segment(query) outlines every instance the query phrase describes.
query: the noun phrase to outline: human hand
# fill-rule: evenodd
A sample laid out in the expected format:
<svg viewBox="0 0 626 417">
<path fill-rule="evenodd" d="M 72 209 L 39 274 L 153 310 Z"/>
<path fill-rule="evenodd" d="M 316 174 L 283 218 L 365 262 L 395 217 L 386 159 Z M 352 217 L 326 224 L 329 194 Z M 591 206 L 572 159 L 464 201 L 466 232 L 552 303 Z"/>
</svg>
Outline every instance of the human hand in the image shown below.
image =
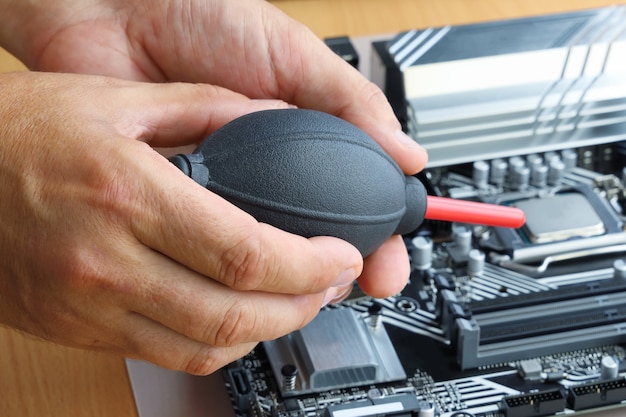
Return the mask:
<svg viewBox="0 0 626 417">
<path fill-rule="evenodd" d="M 303 108 L 317 109 L 346 119 L 364 130 L 390 154 L 408 175 L 423 169 L 426 162 L 426 153 L 403 133 L 383 93 L 333 53 L 305 27 L 285 15 L 266 1 L 258 0 L 235 1 L 229 0 L 155 1 L 143 0 L 41 0 L 25 2 L 20 0 L 0 0 L 0 16 L 6 16 L 6 24 L 0 28 L 0 39 L 4 38 L 7 47 L 33 69 L 103 74 L 128 79 L 148 81 L 180 81 L 201 82 L 221 86 L 253 98 L 280 99 Z M 379 297 L 393 295 L 404 287 L 409 274 L 409 266 L 405 246 L 396 235 L 369 257 L 359 283 L 366 293 Z"/>
<path fill-rule="evenodd" d="M 278 337 L 303 326 L 316 315 L 322 305 L 337 296 L 338 289 L 350 284 L 361 271 L 362 260 L 357 250 L 340 239 L 325 237 L 306 239 L 263 224 L 191 180 L 150 147 L 195 143 L 226 122 L 246 112 L 287 106 L 281 101 L 256 101 L 214 86 L 182 84 L 146 84 L 100 77 L 59 74 L 17 73 L 0 75 L 0 91 L 4 102 L 0 109 L 0 195 L 0 322 L 46 339 L 73 346 L 106 351 L 197 374 L 207 374 L 249 352 L 257 341 Z"/>
</svg>

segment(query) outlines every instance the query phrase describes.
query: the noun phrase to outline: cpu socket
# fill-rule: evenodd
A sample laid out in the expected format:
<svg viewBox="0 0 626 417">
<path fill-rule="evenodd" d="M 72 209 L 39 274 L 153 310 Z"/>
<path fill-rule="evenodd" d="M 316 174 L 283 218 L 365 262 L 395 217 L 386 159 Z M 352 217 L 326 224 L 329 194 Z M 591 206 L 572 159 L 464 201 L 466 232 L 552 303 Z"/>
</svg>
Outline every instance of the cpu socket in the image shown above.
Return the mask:
<svg viewBox="0 0 626 417">
<path fill-rule="evenodd" d="M 556 242 L 576 237 L 587 237 L 605 234 L 606 229 L 603 221 L 584 195 L 574 192 L 570 192 L 544 197 L 518 201 L 510 205 L 521 209 L 526 214 L 526 222 L 522 230 L 530 242 L 541 243 Z"/>
<path fill-rule="evenodd" d="M 568 187 L 553 195 L 541 195 L 525 198 L 503 195 L 495 203 L 517 207 L 524 211 L 526 218 L 526 224 L 520 229 L 494 228 L 493 233 L 479 242 L 481 249 L 488 253 L 495 253 L 506 256 L 497 262 L 509 269 L 523 264 L 540 265 L 549 257 L 586 251 L 590 256 L 604 248 L 616 247 L 626 244 L 626 236 L 623 232 L 623 223 L 613 209 L 594 190 L 590 184 L 580 184 Z"/>
</svg>

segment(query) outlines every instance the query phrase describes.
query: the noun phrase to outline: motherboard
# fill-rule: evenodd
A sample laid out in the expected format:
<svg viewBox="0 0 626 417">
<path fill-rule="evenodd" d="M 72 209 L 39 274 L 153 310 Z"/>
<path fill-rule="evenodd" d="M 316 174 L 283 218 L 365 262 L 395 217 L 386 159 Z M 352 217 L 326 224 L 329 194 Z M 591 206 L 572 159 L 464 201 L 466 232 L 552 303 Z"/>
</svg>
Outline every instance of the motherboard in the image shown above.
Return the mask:
<svg viewBox="0 0 626 417">
<path fill-rule="evenodd" d="M 400 294 L 384 299 L 372 299 L 357 288 L 341 303 L 325 307 L 309 325 L 286 336 L 260 344 L 252 353 L 222 369 L 236 415 L 254 417 L 523 417 L 585 414 L 596 410 L 626 407 L 626 112 L 626 7 L 611 8 L 480 24 L 408 31 L 372 44 L 372 79 L 383 88 L 408 133 L 429 151 L 429 165 L 418 176 L 432 195 L 518 207 L 526 213 L 526 224 L 517 230 L 428 220 L 404 239 L 411 264 L 411 278 Z M 349 39 L 328 44 L 350 52 Z"/>
</svg>

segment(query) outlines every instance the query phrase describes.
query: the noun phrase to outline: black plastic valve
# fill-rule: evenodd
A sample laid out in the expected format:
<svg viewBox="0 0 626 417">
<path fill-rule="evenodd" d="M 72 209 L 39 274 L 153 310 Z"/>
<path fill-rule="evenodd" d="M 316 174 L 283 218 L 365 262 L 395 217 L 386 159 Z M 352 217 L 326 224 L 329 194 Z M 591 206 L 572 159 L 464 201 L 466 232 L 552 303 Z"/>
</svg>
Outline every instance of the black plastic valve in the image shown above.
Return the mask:
<svg viewBox="0 0 626 417">
<path fill-rule="evenodd" d="M 191 155 L 176 155 L 169 160 L 198 183 L 254 216 L 258 221 L 267 223 L 286 231 L 307 237 L 326 235 L 344 239 L 358 248 L 363 256 L 367 256 L 393 234 L 402 234 L 414 231 L 423 221 L 427 203 L 426 192 L 420 181 L 405 174 L 377 143 L 361 130 L 342 119 L 318 111 L 298 109 L 284 109 L 257 112 L 243 116 L 227 124 L 211 135 Z"/>
</svg>

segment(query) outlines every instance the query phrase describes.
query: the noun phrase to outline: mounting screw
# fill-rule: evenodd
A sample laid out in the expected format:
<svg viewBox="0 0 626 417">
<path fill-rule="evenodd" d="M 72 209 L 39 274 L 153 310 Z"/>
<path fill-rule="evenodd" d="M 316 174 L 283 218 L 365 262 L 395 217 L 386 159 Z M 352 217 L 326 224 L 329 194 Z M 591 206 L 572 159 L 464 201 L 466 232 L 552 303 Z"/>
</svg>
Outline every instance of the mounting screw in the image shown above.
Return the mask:
<svg viewBox="0 0 626 417">
<path fill-rule="evenodd" d="M 380 319 L 382 315 L 382 307 L 380 303 L 376 302 L 374 302 L 368 309 L 368 311 L 370 319 L 369 323 L 370 325 L 373 329 L 377 329 L 380 325 Z"/>
<path fill-rule="evenodd" d="M 293 391 L 295 388 L 298 371 L 296 366 L 292 364 L 284 364 L 281 369 L 281 373 L 283 377 L 283 385 L 286 390 Z"/>
</svg>

